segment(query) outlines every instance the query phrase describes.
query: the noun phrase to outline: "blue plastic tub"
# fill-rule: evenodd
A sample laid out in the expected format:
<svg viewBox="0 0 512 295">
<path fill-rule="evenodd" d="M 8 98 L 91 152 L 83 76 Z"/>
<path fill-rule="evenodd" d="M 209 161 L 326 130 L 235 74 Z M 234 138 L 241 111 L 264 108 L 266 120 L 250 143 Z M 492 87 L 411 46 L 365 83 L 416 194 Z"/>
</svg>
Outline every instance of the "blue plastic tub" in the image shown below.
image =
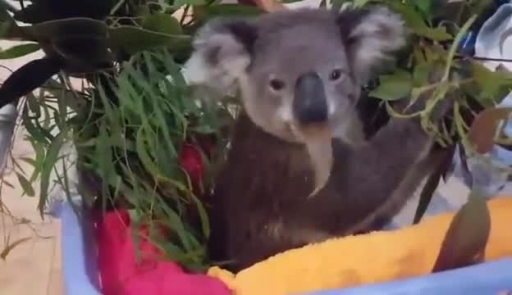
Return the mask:
<svg viewBox="0 0 512 295">
<path fill-rule="evenodd" d="M 88 223 L 86 218 L 77 215 L 69 203 L 66 202 L 57 204 L 59 212 L 53 212 L 55 215 L 59 215 L 61 219 L 62 253 L 62 267 L 64 282 L 65 295 L 100 295 L 100 284 L 96 261 L 97 250 L 92 233 L 92 223 Z"/>
<path fill-rule="evenodd" d="M 452 295 L 456 294 L 473 295 L 497 295 L 501 291 L 512 291 L 512 258 L 460 269 L 411 279 L 395 281 L 387 283 L 370 285 L 359 287 L 310 293 L 307 295 L 344 295 L 419 294 L 423 295 L 442 294 Z M 78 217 L 68 203 L 62 203 L 59 214 L 62 222 L 62 258 L 65 295 L 100 295 L 95 255 L 96 250 L 91 233 L 91 225 Z"/>
</svg>

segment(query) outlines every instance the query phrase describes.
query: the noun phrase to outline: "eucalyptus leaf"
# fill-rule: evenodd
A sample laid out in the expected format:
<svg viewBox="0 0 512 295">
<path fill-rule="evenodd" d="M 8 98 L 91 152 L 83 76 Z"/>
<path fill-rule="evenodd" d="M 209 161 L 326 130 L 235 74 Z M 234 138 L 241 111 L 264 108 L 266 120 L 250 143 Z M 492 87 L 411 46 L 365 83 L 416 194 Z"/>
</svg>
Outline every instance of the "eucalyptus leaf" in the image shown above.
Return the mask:
<svg viewBox="0 0 512 295">
<path fill-rule="evenodd" d="M 499 123 L 508 118 L 512 112 L 512 108 L 508 107 L 509 108 L 489 108 L 477 115 L 471 126 L 468 136 L 469 141 L 473 146 L 476 152 L 483 154 L 487 153 L 494 147 L 495 143 L 495 138 L 497 134 Z"/>
<path fill-rule="evenodd" d="M 421 219 L 427 210 L 434 195 L 438 188 L 441 178 L 445 176 L 450 169 L 455 151 L 455 145 L 454 145 L 445 152 L 434 172 L 428 176 L 426 183 L 423 186 L 419 199 L 419 203 L 414 216 L 413 223 L 418 223 Z"/>
<path fill-rule="evenodd" d="M 410 73 L 402 70 L 397 70 L 396 72 L 390 75 L 384 75 L 380 76 L 380 85 L 375 89 L 368 94 L 371 96 L 382 100 L 389 101 L 399 100 L 407 96 L 411 93 L 413 86 L 413 81 Z"/>
<path fill-rule="evenodd" d="M 415 0 L 414 3 L 423 14 L 423 15 L 428 16 L 430 16 L 432 11 L 432 4 L 433 0 Z"/>
<path fill-rule="evenodd" d="M 59 98 L 59 101 L 62 101 L 65 105 L 73 110 L 77 111 L 81 109 L 81 108 L 85 106 L 85 98 L 82 93 L 73 88 L 73 90 L 67 89 L 66 85 L 63 84 L 53 79 L 49 79 L 43 86 L 44 90 L 50 93 Z"/>
<path fill-rule="evenodd" d="M 79 17 L 68 18 L 43 22 L 30 26 L 23 27 L 23 30 L 38 40 L 45 41 L 50 41 L 58 38 L 83 36 L 97 37 L 101 37 L 105 38 L 107 34 L 107 25 L 102 21 L 89 18 Z"/>
<path fill-rule="evenodd" d="M 453 40 L 454 37 L 450 34 L 447 31 L 445 27 L 441 27 L 433 28 L 425 26 L 420 26 L 413 29 L 415 34 L 419 36 L 439 42 Z"/>
<path fill-rule="evenodd" d="M 30 240 L 32 238 L 28 237 L 24 237 L 26 238 L 21 238 L 11 243 L 12 242 L 8 242 L 5 247 L 0 253 L 0 258 L 3 260 L 5 260 L 11 251 L 21 244 Z"/>
<path fill-rule="evenodd" d="M 11 25 L 11 22 L 9 21 L 0 21 L 0 38 L 4 38 L 6 35 Z"/>
<path fill-rule="evenodd" d="M 1 184 L 4 185 L 5 185 L 10 188 L 13 189 L 17 189 L 12 184 L 4 179 L 5 180 L 1 180 Z"/>
<path fill-rule="evenodd" d="M 26 101 L 28 108 L 28 110 L 34 114 L 36 119 L 39 119 L 41 116 L 41 106 L 39 102 L 33 93 L 30 93 L 26 95 Z"/>
<path fill-rule="evenodd" d="M 37 161 L 34 159 L 26 157 L 20 157 L 19 160 L 23 161 L 32 166 L 35 167 L 37 166 Z"/>
<path fill-rule="evenodd" d="M 25 178 L 24 176 L 19 173 L 16 173 L 19 183 L 21 186 L 25 194 L 30 197 L 34 197 L 35 196 L 35 192 L 30 181 Z"/>
<path fill-rule="evenodd" d="M 146 16 L 143 20 L 141 24 L 143 28 L 150 31 L 172 35 L 182 35 L 183 33 L 181 26 L 178 20 L 170 14 L 162 13 L 157 13 Z"/>
<path fill-rule="evenodd" d="M 505 87 L 512 90 L 512 74 L 508 73 L 500 72 L 496 71 L 492 71 L 487 68 L 478 61 L 471 61 L 471 71 L 474 79 L 476 83 L 480 88 L 480 92 L 476 95 L 476 99 L 483 104 L 488 105 L 489 103 L 486 101 L 490 101 L 490 104 L 495 104 L 500 102 L 504 98 L 502 88 Z"/>
<path fill-rule="evenodd" d="M 38 207 L 40 212 L 41 216 L 43 216 L 45 208 L 47 204 L 50 185 L 50 180 L 54 166 L 56 165 L 59 159 L 59 153 L 64 142 L 66 136 L 66 132 L 62 131 L 59 135 L 55 137 L 54 141 L 49 146 L 42 165 L 40 176 L 40 195 Z"/>
<path fill-rule="evenodd" d="M 40 174 L 43 167 L 43 164 L 45 159 L 46 143 L 41 142 L 37 140 L 37 139 L 33 137 L 29 137 L 28 139 L 30 142 L 35 152 L 35 157 L 34 161 L 35 161 L 34 169 L 30 178 L 30 182 L 34 182 Z M 32 136 L 32 134 L 29 135 Z"/>
<path fill-rule="evenodd" d="M 414 4 L 409 4 L 405 4 L 399 1 L 376 0 L 375 2 L 380 2 L 390 6 L 393 10 L 401 15 L 407 24 L 407 27 L 415 34 L 421 37 L 437 41 L 446 41 L 454 38 L 446 31 L 446 28 L 442 27 L 433 28 L 427 25 L 425 18 L 415 9 Z M 421 6 L 425 9 L 429 9 L 426 4 L 419 4 Z M 417 5 L 418 3 L 414 3 Z"/>
<path fill-rule="evenodd" d="M 136 140 L 136 147 L 137 153 L 140 159 L 144 166 L 151 174 L 156 175 L 160 175 L 160 172 L 158 166 L 151 157 L 146 148 L 146 146 L 144 136 L 144 130 L 145 129 L 141 128 L 137 131 Z"/>
<path fill-rule="evenodd" d="M 361 7 L 368 3 L 369 2 L 371 1 L 369 0 L 354 0 L 353 3 L 354 6 L 357 7 Z"/>
<path fill-rule="evenodd" d="M 0 59 L 11 59 L 21 57 L 27 55 L 36 51 L 40 49 L 39 45 L 36 43 L 31 43 L 27 44 L 17 45 L 5 50 L 0 51 Z"/>
<path fill-rule="evenodd" d="M 429 76 L 432 69 L 432 65 L 429 63 L 425 62 L 417 64 L 414 68 L 413 77 L 413 85 L 416 87 L 421 87 L 428 84 L 429 82 Z"/>
<path fill-rule="evenodd" d="M 401 15 L 407 23 L 408 27 L 415 31 L 422 28 L 428 28 L 422 16 L 418 13 L 413 5 L 407 5 L 399 1 L 394 1 L 378 0 L 374 2 L 378 2 L 383 3 L 390 6 L 393 10 Z"/>
<path fill-rule="evenodd" d="M 467 266 L 482 261 L 484 253 L 490 233 L 490 214 L 484 197 L 479 195 L 475 191 L 471 191 L 468 201 L 457 213 L 454 217 L 447 232 L 436 261 L 433 268 L 433 272 L 438 272 Z"/>
<path fill-rule="evenodd" d="M 177 8 L 181 7 L 185 5 L 201 5 L 206 4 L 206 1 L 204 0 L 178 0 L 174 1 L 174 6 Z"/>
<path fill-rule="evenodd" d="M 125 51 L 130 54 L 134 54 L 146 50 L 152 49 L 158 47 L 168 47 L 175 51 L 183 50 L 191 45 L 191 40 L 190 36 L 184 35 L 172 35 L 148 30 L 131 26 L 122 26 L 109 29 L 109 38 L 113 46 Z"/>
</svg>

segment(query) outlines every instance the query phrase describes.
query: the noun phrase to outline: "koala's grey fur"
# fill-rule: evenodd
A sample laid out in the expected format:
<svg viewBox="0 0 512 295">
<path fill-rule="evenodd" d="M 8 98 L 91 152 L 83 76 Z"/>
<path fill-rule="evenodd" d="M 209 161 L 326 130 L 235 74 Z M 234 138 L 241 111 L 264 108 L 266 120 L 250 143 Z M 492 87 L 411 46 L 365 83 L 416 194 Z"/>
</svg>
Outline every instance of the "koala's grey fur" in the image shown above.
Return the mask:
<svg viewBox="0 0 512 295">
<path fill-rule="evenodd" d="M 187 64 L 187 77 L 191 83 L 209 85 L 221 91 L 228 91 L 234 87 L 240 87 L 244 111 L 238 118 L 227 162 L 217 181 L 210 211 L 212 230 L 210 250 L 214 259 L 233 261 L 232 270 L 242 269 L 279 252 L 334 237 L 352 234 L 373 229 L 380 222 L 384 222 L 397 213 L 420 184 L 438 163 L 438 156 L 432 152 L 434 141 L 421 127 L 418 119 L 392 119 L 368 140 L 363 128 L 364 124 L 356 109 L 361 87 L 381 63 L 406 44 L 405 30 L 399 17 L 384 8 L 371 7 L 335 12 L 319 9 L 307 9 L 283 11 L 246 19 L 213 20 L 199 31 L 194 44 L 195 50 Z M 329 118 L 322 128 L 331 129 L 334 160 L 329 181 L 312 199 L 308 197 L 314 185 L 311 165 L 302 135 L 307 126 L 298 123 L 292 107 L 296 94 L 291 86 L 306 72 L 314 72 L 324 85 Z M 276 78 L 284 82 L 284 87 L 277 91 L 269 86 L 269 81 Z M 440 121 L 446 111 L 446 107 L 436 110 L 433 120 Z M 334 69 L 340 69 L 342 77 L 333 81 L 329 78 Z M 420 100 L 416 108 L 425 103 Z"/>
</svg>

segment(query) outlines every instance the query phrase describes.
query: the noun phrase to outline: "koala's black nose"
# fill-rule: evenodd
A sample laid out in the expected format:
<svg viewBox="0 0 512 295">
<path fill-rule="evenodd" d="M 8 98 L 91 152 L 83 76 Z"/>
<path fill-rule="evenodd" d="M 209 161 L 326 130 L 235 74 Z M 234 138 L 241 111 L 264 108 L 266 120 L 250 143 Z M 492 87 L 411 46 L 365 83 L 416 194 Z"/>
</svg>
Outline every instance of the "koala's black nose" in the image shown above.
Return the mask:
<svg viewBox="0 0 512 295">
<path fill-rule="evenodd" d="M 294 115 L 299 122 L 303 124 L 317 123 L 321 123 L 326 121 L 328 117 L 328 109 L 325 89 L 322 81 L 319 75 L 313 72 L 309 72 L 302 75 L 297 79 L 294 90 L 295 91 L 293 103 L 293 111 Z"/>
</svg>

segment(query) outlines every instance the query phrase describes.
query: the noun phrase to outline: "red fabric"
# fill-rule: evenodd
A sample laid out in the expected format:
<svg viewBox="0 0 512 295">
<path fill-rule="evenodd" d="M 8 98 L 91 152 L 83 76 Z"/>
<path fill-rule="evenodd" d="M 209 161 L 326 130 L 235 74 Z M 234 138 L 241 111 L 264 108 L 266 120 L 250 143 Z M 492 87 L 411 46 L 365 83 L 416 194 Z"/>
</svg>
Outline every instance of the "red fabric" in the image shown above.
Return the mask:
<svg viewBox="0 0 512 295">
<path fill-rule="evenodd" d="M 202 181 L 203 176 L 204 172 L 204 166 L 202 160 L 201 155 L 197 147 L 191 144 L 184 144 L 180 151 L 179 160 L 179 165 L 186 171 L 190 178 L 193 188 L 197 190 L 198 187 Z"/>
<path fill-rule="evenodd" d="M 103 295 L 110 295 L 231 295 L 229 289 L 219 280 L 200 274 L 186 274 L 178 264 L 172 262 L 159 260 L 161 254 L 150 242 L 142 238 L 139 238 L 140 254 L 137 258 L 130 227 L 130 218 L 127 211 L 118 211 L 105 214 L 97 223 L 96 230 L 96 235 L 98 246 L 98 261 Z M 141 229 L 142 233 L 147 229 Z"/>
</svg>

